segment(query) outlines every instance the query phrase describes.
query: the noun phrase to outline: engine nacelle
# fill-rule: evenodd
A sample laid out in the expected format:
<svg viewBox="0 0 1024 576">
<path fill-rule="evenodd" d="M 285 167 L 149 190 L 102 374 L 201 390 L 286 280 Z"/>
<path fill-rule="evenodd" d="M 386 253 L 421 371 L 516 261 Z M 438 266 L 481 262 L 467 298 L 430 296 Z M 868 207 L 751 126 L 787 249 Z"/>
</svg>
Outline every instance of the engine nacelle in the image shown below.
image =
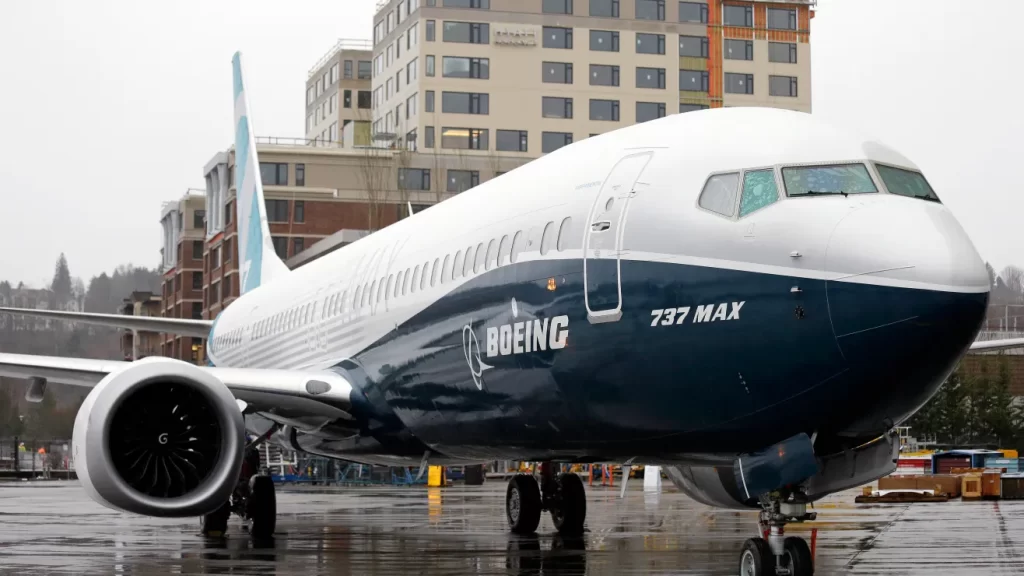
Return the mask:
<svg viewBox="0 0 1024 576">
<path fill-rule="evenodd" d="M 73 449 L 77 473 L 86 490 L 95 501 L 117 510 L 159 517 L 186 517 L 207 514 L 227 502 L 238 481 L 245 444 L 245 432 L 242 414 L 231 392 L 218 378 L 194 365 L 173 359 L 150 357 L 135 362 L 103 379 L 87 397 L 77 415 L 74 428 Z"/>
</svg>

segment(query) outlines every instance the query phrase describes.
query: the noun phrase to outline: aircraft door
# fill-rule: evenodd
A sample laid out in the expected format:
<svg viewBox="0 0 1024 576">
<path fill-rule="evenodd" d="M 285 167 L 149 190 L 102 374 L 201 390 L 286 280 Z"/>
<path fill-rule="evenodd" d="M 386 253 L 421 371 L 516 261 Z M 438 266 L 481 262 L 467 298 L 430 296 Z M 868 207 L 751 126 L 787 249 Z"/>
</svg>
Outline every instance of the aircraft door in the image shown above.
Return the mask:
<svg viewBox="0 0 1024 576">
<path fill-rule="evenodd" d="M 585 300 L 589 322 L 594 323 L 613 322 L 621 319 L 622 309 L 621 267 L 620 261 L 626 213 L 629 201 L 634 194 L 634 185 L 651 159 L 652 152 L 643 152 L 624 157 L 616 164 L 600 189 L 592 207 L 585 232 L 584 278 L 586 286 Z"/>
</svg>

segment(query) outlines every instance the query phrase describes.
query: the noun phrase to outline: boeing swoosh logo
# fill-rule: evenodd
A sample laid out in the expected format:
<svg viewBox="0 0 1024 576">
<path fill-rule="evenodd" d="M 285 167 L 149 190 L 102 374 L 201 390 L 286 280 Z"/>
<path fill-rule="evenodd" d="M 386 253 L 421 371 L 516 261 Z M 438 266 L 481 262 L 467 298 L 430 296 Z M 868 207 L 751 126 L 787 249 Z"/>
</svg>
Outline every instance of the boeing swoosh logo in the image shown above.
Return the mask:
<svg viewBox="0 0 1024 576">
<path fill-rule="evenodd" d="M 476 386 L 479 390 L 483 390 L 483 372 L 494 367 L 482 362 L 480 345 L 470 323 L 463 327 L 463 341 L 464 355 L 472 377 Z"/>
</svg>

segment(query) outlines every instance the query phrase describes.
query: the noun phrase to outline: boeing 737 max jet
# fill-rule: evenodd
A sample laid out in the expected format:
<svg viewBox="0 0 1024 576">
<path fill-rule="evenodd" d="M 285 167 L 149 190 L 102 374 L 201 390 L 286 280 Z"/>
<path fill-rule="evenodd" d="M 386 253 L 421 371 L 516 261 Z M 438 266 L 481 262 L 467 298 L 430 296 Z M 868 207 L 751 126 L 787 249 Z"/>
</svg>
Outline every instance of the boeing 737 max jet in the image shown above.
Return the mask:
<svg viewBox="0 0 1024 576">
<path fill-rule="evenodd" d="M 986 267 L 968 237 L 913 163 L 889 147 L 838 130 L 805 113 L 759 108 L 717 109 L 670 116 L 574 143 L 290 272 L 272 248 L 240 59 L 233 58 L 240 297 L 213 322 L 13 309 L 3 311 L 208 338 L 208 367 L 155 357 L 127 362 L 0 354 L 0 375 L 34 379 L 30 394 L 38 399 L 47 382 L 93 387 L 76 419 L 72 449 L 81 483 L 96 501 L 123 511 L 156 516 L 202 516 L 206 533 L 224 531 L 231 510 L 248 516 L 256 536 L 274 532 L 273 484 L 246 459 L 247 433 L 303 452 L 357 462 L 394 465 L 469 464 L 495 460 L 544 461 L 539 478 L 520 474 L 508 483 L 505 514 L 513 532 L 532 533 L 546 509 L 560 533 L 580 533 L 587 501 L 578 475 L 552 473 L 551 462 L 661 463 L 681 490 L 711 506 L 760 508 L 763 537 L 745 542 L 740 561 L 745 574 L 810 574 L 810 555 L 804 540 L 784 537 L 784 524 L 814 518 L 805 505 L 830 493 L 869 482 L 893 471 L 900 443 L 890 432 L 927 402 L 970 347 L 995 350 L 1024 345 L 1024 339 L 973 344 L 984 317 L 990 289 Z"/>
</svg>

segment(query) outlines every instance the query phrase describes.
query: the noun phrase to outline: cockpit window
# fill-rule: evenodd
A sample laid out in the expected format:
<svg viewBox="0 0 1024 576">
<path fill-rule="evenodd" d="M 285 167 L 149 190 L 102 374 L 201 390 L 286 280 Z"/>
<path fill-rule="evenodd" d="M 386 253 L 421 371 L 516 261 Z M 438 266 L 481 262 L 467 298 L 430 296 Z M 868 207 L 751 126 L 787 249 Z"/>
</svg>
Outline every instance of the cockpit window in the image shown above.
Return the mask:
<svg viewBox="0 0 1024 576">
<path fill-rule="evenodd" d="M 743 190 L 739 215 L 741 217 L 772 204 L 778 200 L 778 194 L 774 170 L 770 169 L 749 171 L 744 173 Z"/>
<path fill-rule="evenodd" d="M 706 209 L 731 218 L 735 213 L 739 179 L 739 173 L 729 173 L 727 174 L 719 174 L 711 176 L 706 183 L 699 199 L 699 206 Z"/>
<path fill-rule="evenodd" d="M 786 167 L 782 169 L 783 179 L 787 194 L 791 197 L 818 195 L 829 195 L 867 193 L 874 193 L 878 191 L 865 165 L 860 163 L 834 165 Z"/>
<path fill-rule="evenodd" d="M 879 175 L 890 193 L 900 195 L 925 199 L 939 202 L 938 197 L 920 172 L 897 168 L 880 164 L 876 164 Z"/>
</svg>

